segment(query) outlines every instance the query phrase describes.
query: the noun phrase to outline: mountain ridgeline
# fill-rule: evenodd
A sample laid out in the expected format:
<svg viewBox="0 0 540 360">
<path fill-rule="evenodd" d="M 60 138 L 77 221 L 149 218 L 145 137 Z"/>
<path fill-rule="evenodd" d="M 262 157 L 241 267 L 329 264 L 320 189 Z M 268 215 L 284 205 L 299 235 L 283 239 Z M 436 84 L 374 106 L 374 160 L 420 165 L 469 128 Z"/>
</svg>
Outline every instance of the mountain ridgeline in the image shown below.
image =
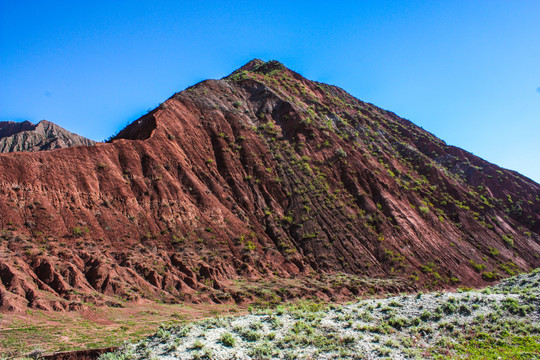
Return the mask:
<svg viewBox="0 0 540 360">
<path fill-rule="evenodd" d="M 48 152 L 0 154 L 0 308 L 17 312 L 29 307 L 59 310 L 78 309 L 88 303 L 122 306 L 124 300 L 197 301 L 276 301 L 298 297 L 345 299 L 367 293 L 483 285 L 506 276 L 540 266 L 540 185 L 516 172 L 503 169 L 461 149 L 449 145 L 405 119 L 357 99 L 337 87 L 308 80 L 275 61 L 253 60 L 224 79 L 203 81 L 175 95 L 125 129 L 107 143 Z"/>
<path fill-rule="evenodd" d="M 96 144 L 95 142 L 86 138 L 70 132 L 51 122 L 44 120 L 37 124 L 33 124 L 29 121 L 19 122 L 0 122 L 0 153 L 27 151 L 43 151 L 68 147 L 85 145 L 87 146 Z"/>
</svg>

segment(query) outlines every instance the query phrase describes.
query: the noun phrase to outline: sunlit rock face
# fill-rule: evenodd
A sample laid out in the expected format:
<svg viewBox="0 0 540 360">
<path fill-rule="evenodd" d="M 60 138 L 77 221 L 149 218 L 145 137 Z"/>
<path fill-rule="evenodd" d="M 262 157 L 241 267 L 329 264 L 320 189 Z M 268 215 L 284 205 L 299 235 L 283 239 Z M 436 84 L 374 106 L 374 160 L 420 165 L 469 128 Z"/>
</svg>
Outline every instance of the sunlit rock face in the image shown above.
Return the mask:
<svg viewBox="0 0 540 360">
<path fill-rule="evenodd" d="M 28 121 L 20 122 L 0 122 L 0 153 L 28 151 L 30 152 L 41 151 L 84 145 L 94 145 L 96 142 L 70 132 L 49 121 L 44 120 L 35 125 Z"/>
<path fill-rule="evenodd" d="M 339 88 L 306 79 L 277 62 L 252 61 L 222 80 L 207 80 L 174 95 L 105 143 L 47 151 L 0 154 L 0 307 L 15 311 L 29 307 L 66 310 L 83 306 L 86 302 L 110 304 L 125 300 L 238 302 L 313 297 L 325 299 L 345 299 L 369 293 L 466 286 L 481 286 L 519 271 L 540 266 L 540 185 L 518 173 L 501 168 L 441 140 L 395 114 L 359 100 Z"/>
</svg>

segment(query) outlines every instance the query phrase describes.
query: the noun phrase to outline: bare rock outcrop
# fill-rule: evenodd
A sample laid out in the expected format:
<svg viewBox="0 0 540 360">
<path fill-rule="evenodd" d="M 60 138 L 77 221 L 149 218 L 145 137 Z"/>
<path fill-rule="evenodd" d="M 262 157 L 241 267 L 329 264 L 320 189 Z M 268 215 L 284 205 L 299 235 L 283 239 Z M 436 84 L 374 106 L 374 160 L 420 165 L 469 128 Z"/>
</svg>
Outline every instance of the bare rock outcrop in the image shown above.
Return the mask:
<svg viewBox="0 0 540 360">
<path fill-rule="evenodd" d="M 27 121 L 21 122 L 0 122 L 0 153 L 27 151 L 42 151 L 68 147 L 85 145 L 89 146 L 95 144 L 95 142 L 76 134 L 72 133 L 49 121 L 44 120 L 35 125 Z"/>
</svg>

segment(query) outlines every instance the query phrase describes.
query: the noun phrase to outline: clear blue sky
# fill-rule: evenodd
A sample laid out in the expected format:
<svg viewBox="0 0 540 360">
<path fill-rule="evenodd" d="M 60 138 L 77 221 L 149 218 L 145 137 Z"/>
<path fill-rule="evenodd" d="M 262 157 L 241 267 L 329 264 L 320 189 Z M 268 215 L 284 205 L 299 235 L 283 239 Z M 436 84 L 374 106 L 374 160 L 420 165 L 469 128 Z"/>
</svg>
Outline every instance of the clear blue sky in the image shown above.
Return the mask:
<svg viewBox="0 0 540 360">
<path fill-rule="evenodd" d="M 104 139 L 178 91 L 204 79 L 223 77 L 253 58 L 275 59 L 311 79 L 338 85 L 361 99 L 397 113 L 430 131 L 450 144 L 462 147 L 490 161 L 540 181 L 540 0 L 412 1 L 158 1 L 51 1 L 0 0 L 0 120 L 50 120 L 72 131 L 96 140 Z"/>
</svg>

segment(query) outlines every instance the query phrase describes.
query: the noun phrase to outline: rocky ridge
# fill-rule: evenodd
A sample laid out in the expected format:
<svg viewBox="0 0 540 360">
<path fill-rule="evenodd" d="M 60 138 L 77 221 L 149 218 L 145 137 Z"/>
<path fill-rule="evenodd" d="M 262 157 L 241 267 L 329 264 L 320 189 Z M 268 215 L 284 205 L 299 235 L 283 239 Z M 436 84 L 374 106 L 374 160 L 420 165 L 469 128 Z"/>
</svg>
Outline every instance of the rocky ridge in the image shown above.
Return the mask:
<svg viewBox="0 0 540 360">
<path fill-rule="evenodd" d="M 540 185 L 515 172 L 493 165 L 459 148 L 453 147 L 397 115 L 356 99 L 340 88 L 308 80 L 276 61 L 253 60 L 224 79 L 204 81 L 175 95 L 129 126 L 107 143 L 44 152 L 0 154 L 0 309 L 22 312 L 26 307 L 61 310 L 77 309 L 89 302 L 123 307 L 123 301 L 277 301 L 300 297 L 315 297 L 332 300 L 350 298 L 366 293 L 410 291 L 425 288 L 453 288 L 461 286 L 482 286 L 499 278 L 540 266 Z"/>
<path fill-rule="evenodd" d="M 88 145 L 94 145 L 95 142 L 76 134 L 72 133 L 49 121 L 43 120 L 36 124 L 27 121 L 21 122 L 0 122 L 0 153 L 4 153 L 26 151 L 42 151 L 75 146 Z"/>
</svg>

